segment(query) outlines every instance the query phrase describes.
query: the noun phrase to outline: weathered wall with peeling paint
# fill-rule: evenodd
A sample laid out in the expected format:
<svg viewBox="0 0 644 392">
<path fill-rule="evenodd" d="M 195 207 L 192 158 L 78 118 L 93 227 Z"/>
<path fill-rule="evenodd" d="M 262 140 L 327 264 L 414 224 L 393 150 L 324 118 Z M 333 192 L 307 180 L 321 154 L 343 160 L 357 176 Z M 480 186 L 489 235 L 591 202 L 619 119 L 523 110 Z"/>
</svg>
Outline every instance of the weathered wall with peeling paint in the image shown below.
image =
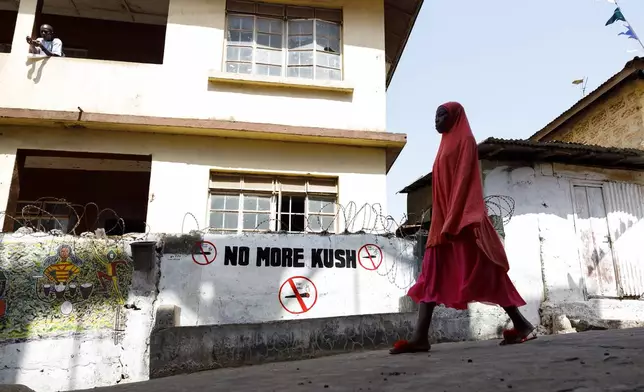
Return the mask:
<svg viewBox="0 0 644 392">
<path fill-rule="evenodd" d="M 129 244 L 133 238 L 110 239 L 55 237 L 36 233 L 29 235 L 5 235 L 0 242 L 0 267 L 7 272 L 8 317 L 0 329 L 0 355 L 6 368 L 0 369 L 0 383 L 21 383 L 41 392 L 79 389 L 134 381 L 187 371 L 281 360 L 310 358 L 350 350 L 383 348 L 399 338 L 409 338 L 415 318 L 414 307 L 405 295 L 418 272 L 420 256 L 413 240 L 361 234 L 349 235 L 314 235 L 262 234 L 233 236 L 192 234 L 148 236 L 158 244 L 155 268 L 146 272 L 134 269 Z M 43 260 L 55 255 L 62 243 L 70 244 L 78 265 L 77 282 L 100 286 L 99 276 L 110 249 L 130 264 L 117 266 L 117 279 L 123 302 L 114 297 L 115 288 L 93 290 L 86 303 L 70 290 L 70 280 L 61 299 L 50 291 L 44 302 Z M 433 325 L 433 341 L 450 341 L 498 338 L 501 330 L 510 323 L 501 308 L 473 303 L 466 312 L 437 308 Z M 511 277 L 534 310 L 527 313 L 532 322 L 539 323 L 537 312 L 541 297 L 529 290 L 541 283 L 539 262 L 512 257 Z M 301 248 L 302 258 L 278 259 L 258 260 L 257 248 L 279 249 L 283 256 L 291 248 L 291 257 Z M 226 246 L 249 249 L 249 259 L 237 258 L 237 265 L 226 264 Z M 333 264 L 321 253 L 315 258 L 314 249 L 335 249 Z M 359 251 L 365 245 L 370 245 L 376 268 Z M 295 292 L 287 281 L 294 276 L 307 278 L 316 288 L 306 287 L 305 281 L 294 281 Z M 10 309 L 34 308 L 27 320 Z M 300 313 L 295 290 L 309 309 Z M 344 265 L 335 253 L 337 249 L 344 250 Z M 65 314 L 60 310 L 64 302 L 72 302 L 72 311 L 66 304 Z M 527 248 L 520 251 L 525 255 L 533 256 Z M 42 325 L 37 330 L 29 325 Z"/>
<path fill-rule="evenodd" d="M 0 384 L 24 384 L 40 392 L 80 389 L 101 385 L 111 385 L 124 379 L 143 380 L 148 377 L 148 342 L 153 320 L 153 304 L 156 297 L 156 271 L 142 272 L 133 269 L 129 244 L 133 239 L 105 239 L 53 236 L 42 234 L 15 234 L 0 234 L 0 269 L 4 283 L 0 295 L 0 356 L 2 363 L 0 370 Z"/>
<path fill-rule="evenodd" d="M 573 117 L 557 130 L 543 139 L 543 141 L 555 140 L 569 142 L 624 148 L 644 149 L 644 81 L 638 79 L 627 83 L 610 92 L 577 115 Z"/>
<path fill-rule="evenodd" d="M 507 195 L 515 200 L 515 210 L 511 220 L 504 227 L 506 235 L 505 244 L 511 266 L 510 275 L 517 284 L 517 288 L 528 302 L 527 312 L 532 320 L 539 319 L 539 310 L 542 309 L 541 322 L 546 325 L 551 323 L 550 318 L 562 314 L 571 319 L 582 319 L 588 322 L 616 326 L 609 321 L 615 321 L 622 325 L 644 322 L 644 308 L 639 301 L 624 301 L 614 298 L 603 298 L 589 299 L 587 293 L 588 273 L 579 251 L 580 243 L 575 230 L 575 213 L 572 194 L 574 184 L 600 186 L 609 189 L 615 184 L 631 184 L 644 185 L 644 172 L 592 168 L 557 164 L 517 165 L 483 161 L 485 193 Z M 634 234 L 640 233 L 642 224 L 637 217 L 637 208 L 644 206 L 644 198 L 639 195 L 639 207 L 634 204 L 629 212 L 611 204 L 605 189 L 607 224 L 614 246 L 623 249 L 624 257 L 630 255 L 632 260 L 638 260 L 639 248 L 632 239 Z M 644 272 L 644 264 L 637 266 Z"/>
<path fill-rule="evenodd" d="M 274 234 L 237 235 L 156 235 L 147 239 L 158 240 L 157 262 L 152 271 L 137 271 L 130 247 L 131 237 L 99 239 L 92 235 L 77 237 L 22 232 L 3 235 L 0 240 L 0 269 L 3 283 L 0 331 L 0 356 L 5 367 L 0 369 L 0 383 L 21 383 L 41 392 L 78 389 L 147 379 L 149 375 L 150 338 L 153 331 L 161 333 L 170 326 L 224 326 L 244 324 L 250 329 L 261 328 L 264 323 L 282 320 L 298 320 L 413 311 L 413 306 L 405 296 L 407 288 L 414 282 L 419 266 L 414 241 L 373 235 L 296 235 Z M 252 249 L 248 265 L 244 266 L 244 259 L 227 257 L 227 246 Z M 270 250 L 261 267 L 257 266 L 257 248 Z M 177 310 L 168 319 L 159 316 L 167 306 Z M 301 303 L 308 303 L 306 311 L 296 309 Z M 199 352 L 199 347 L 189 346 L 183 349 Z M 283 257 L 289 248 L 290 262 Z M 293 286 L 287 283 L 294 277 Z"/>
</svg>

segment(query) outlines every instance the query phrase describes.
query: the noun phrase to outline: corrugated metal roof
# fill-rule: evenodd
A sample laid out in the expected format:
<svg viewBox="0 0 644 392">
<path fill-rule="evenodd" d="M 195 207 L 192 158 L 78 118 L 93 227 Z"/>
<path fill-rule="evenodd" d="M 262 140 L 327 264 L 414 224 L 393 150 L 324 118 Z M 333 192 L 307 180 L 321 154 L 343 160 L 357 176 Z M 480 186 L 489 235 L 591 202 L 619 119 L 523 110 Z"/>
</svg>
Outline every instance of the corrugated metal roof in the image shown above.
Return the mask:
<svg viewBox="0 0 644 392">
<path fill-rule="evenodd" d="M 521 139 L 504 139 L 491 137 L 478 144 L 480 156 L 482 147 L 489 145 L 508 145 L 523 146 L 533 148 L 560 149 L 578 150 L 587 152 L 608 153 L 624 154 L 632 156 L 644 156 L 644 150 L 626 148 L 610 147 L 569 142 L 557 141 L 536 141 Z"/>
<path fill-rule="evenodd" d="M 512 162 L 554 162 L 568 164 L 630 170 L 644 170 L 644 150 L 600 146 L 556 141 L 550 142 L 543 142 L 527 140 L 488 138 L 478 145 L 479 159 L 486 160 Z M 431 172 L 402 189 L 399 193 L 409 193 L 420 188 L 431 184 L 432 178 Z"/>
</svg>

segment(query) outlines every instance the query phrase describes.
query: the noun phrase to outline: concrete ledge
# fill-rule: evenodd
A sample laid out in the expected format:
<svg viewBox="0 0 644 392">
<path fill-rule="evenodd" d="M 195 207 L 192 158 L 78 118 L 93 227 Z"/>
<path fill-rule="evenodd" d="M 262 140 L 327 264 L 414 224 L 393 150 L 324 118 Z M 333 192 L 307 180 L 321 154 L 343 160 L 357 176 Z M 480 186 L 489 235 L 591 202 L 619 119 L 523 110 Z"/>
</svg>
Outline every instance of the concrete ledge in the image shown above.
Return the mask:
<svg viewBox="0 0 644 392">
<path fill-rule="evenodd" d="M 327 91 L 350 94 L 354 92 L 354 87 L 346 81 L 325 81 L 304 79 L 283 77 L 263 76 L 256 75 L 236 74 L 229 73 L 216 70 L 210 70 L 208 77 L 209 81 L 214 83 L 237 84 L 252 86 L 272 87 L 281 88 L 298 88 L 296 89 Z"/>
<path fill-rule="evenodd" d="M 586 301 L 554 302 L 543 302 L 540 308 L 541 319 L 548 332 L 557 334 L 557 333 L 580 332 L 590 330 L 636 328 L 644 327 L 644 301 L 638 300 L 594 299 Z"/>
<path fill-rule="evenodd" d="M 365 350 L 383 348 L 389 346 L 398 339 L 408 339 L 412 333 L 416 315 L 411 313 L 375 315 L 287 321 L 259 324 L 238 324 L 169 328 L 153 333 L 150 340 L 150 378 L 156 378 L 179 374 L 226 367 L 233 367 L 270 362 L 312 358 L 357 350 Z"/>
<path fill-rule="evenodd" d="M 397 339 L 410 339 L 416 320 L 416 312 L 383 314 L 285 321 L 259 324 L 238 324 L 167 328 L 153 332 L 150 339 L 150 379 L 206 370 L 274 362 L 307 359 L 355 351 L 389 348 Z M 490 339 L 497 336 L 506 317 L 498 318 L 499 310 L 487 309 L 483 312 L 459 311 L 437 307 L 434 315 L 432 340 L 437 342 Z"/>
<path fill-rule="evenodd" d="M 17 384 L 10 385 L 8 384 L 2 384 L 4 385 L 0 385 L 0 392 L 36 392 L 31 389 L 23 385 Z"/>
<path fill-rule="evenodd" d="M 154 332 L 161 330 L 180 326 L 180 314 L 181 308 L 174 305 L 163 305 L 158 308 L 156 312 L 155 323 L 153 329 Z"/>
</svg>

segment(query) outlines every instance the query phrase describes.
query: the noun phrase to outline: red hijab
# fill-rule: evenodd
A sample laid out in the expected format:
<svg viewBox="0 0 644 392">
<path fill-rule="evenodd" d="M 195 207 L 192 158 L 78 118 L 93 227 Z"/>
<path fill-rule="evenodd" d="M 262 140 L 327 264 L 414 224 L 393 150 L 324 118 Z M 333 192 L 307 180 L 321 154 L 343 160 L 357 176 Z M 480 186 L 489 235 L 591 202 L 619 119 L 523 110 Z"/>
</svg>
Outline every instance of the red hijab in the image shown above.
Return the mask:
<svg viewBox="0 0 644 392">
<path fill-rule="evenodd" d="M 450 102 L 442 105 L 448 111 L 447 125 L 448 130 L 442 134 L 440 146 L 434 163 L 432 180 L 433 196 L 432 215 L 427 247 L 432 247 L 449 242 L 448 237 L 455 237 L 468 227 L 472 227 L 477 246 L 496 264 L 508 271 L 509 267 L 506 254 L 503 245 L 488 216 L 483 197 L 483 189 L 476 142 L 463 107 L 460 103 Z"/>
</svg>

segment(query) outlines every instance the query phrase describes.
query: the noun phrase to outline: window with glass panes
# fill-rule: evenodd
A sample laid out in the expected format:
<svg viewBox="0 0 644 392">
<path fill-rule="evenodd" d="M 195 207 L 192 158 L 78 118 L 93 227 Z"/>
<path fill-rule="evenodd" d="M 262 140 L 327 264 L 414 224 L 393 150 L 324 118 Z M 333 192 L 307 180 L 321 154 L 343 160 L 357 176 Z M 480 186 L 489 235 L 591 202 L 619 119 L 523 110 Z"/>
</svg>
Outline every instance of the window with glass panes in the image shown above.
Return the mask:
<svg viewBox="0 0 644 392">
<path fill-rule="evenodd" d="M 227 0 L 227 32 L 225 70 L 231 73 L 276 76 L 322 80 L 342 80 L 342 54 L 341 33 L 342 11 L 338 9 L 331 9 L 280 5 L 237 0 Z"/>
<path fill-rule="evenodd" d="M 335 232 L 337 208 L 337 180 L 332 178 L 308 178 L 237 175 L 213 173 L 211 177 L 210 192 L 209 226 L 211 231 L 226 233 L 227 232 L 277 231 L 294 232 Z"/>
<path fill-rule="evenodd" d="M 18 201 L 15 214 L 14 231 L 23 226 L 35 228 L 40 231 L 49 231 L 54 229 L 61 230 L 66 234 L 77 220 L 73 218 L 77 215 L 72 206 L 68 202 L 45 201 Z"/>
</svg>

